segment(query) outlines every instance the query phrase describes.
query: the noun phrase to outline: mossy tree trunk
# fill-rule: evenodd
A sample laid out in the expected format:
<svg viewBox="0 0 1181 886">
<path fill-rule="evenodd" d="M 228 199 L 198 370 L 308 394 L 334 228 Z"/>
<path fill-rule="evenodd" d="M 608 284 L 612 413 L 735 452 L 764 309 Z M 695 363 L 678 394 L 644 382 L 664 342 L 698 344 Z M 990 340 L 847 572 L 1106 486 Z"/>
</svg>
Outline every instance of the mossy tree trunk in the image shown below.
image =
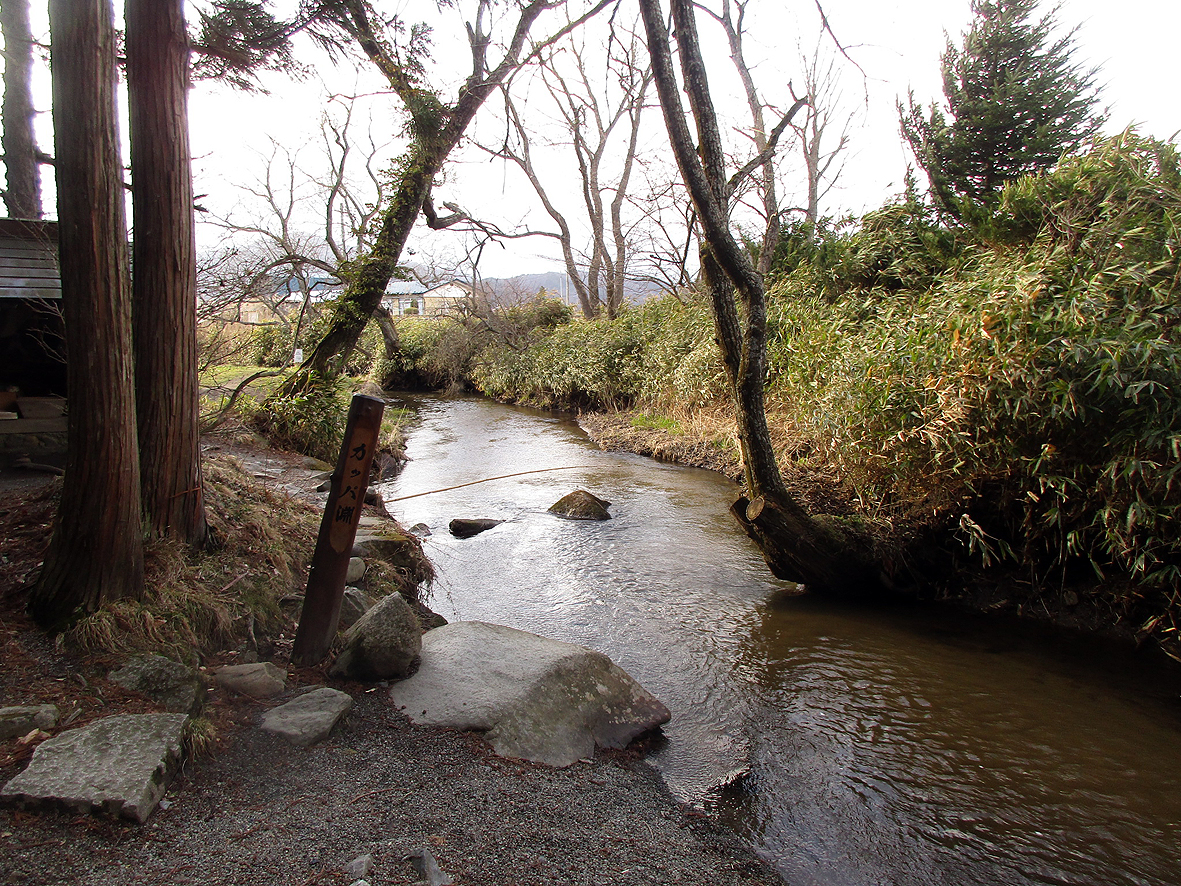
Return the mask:
<svg viewBox="0 0 1181 886">
<path fill-rule="evenodd" d="M 672 0 L 672 16 L 680 57 L 684 90 L 688 94 L 697 137 L 692 136 L 682 107 L 660 0 L 640 0 L 655 81 L 673 152 L 697 213 L 702 231 L 700 254 L 703 280 L 709 290 L 718 340 L 736 410 L 738 435 L 749 497 L 740 499 L 731 510 L 746 532 L 756 541 L 774 575 L 831 591 L 847 593 L 871 588 L 877 573 L 865 552 L 852 540 L 811 515 L 789 495 L 778 467 L 765 412 L 766 299 L 762 278 L 730 230 L 728 206 L 735 182 L 725 175 L 725 153 L 698 41 L 692 0 Z M 759 156 L 746 165 L 740 174 L 759 168 Z M 771 140 L 761 154 L 776 147 Z M 788 116 L 802 106 L 798 101 Z"/>
<path fill-rule="evenodd" d="M 339 374 L 379 305 L 419 214 L 429 202 L 434 179 L 488 96 L 520 65 L 531 26 L 543 12 L 562 6 L 565 0 L 533 0 L 518 7 L 516 23 L 499 64 L 489 68 L 487 56 L 491 36 L 484 30 L 491 8 L 491 0 L 481 0 L 474 22 L 467 25 L 473 69 L 452 105 L 445 104 L 434 91 L 420 84 L 412 49 L 399 51 L 391 34 L 384 33 L 369 4 L 361 0 L 340 0 L 331 13 L 333 23 L 356 44 L 388 81 L 409 115 L 413 142 L 400 164 L 399 183 L 388 206 L 382 210 L 376 238 L 369 252 L 341 269 L 348 285 L 333 311 L 328 331 L 302 365 L 276 393 L 281 397 L 307 389 L 316 375 Z M 610 4 L 602 0 L 576 22 L 560 30 L 560 35 Z M 442 226 L 463 216 L 453 216 L 448 220 L 432 222 L 432 226 Z"/>
</svg>

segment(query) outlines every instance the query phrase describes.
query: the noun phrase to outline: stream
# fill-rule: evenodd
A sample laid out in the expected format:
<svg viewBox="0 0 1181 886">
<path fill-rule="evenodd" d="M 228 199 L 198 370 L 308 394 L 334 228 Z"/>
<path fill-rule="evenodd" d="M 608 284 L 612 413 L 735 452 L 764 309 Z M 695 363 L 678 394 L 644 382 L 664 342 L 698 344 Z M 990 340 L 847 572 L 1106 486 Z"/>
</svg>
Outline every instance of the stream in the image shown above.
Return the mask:
<svg viewBox="0 0 1181 886">
<path fill-rule="evenodd" d="M 391 512 L 406 527 L 422 522 L 433 531 L 423 544 L 439 573 L 428 603 L 448 619 L 493 621 L 603 651 L 663 701 L 674 714 L 649 758 L 676 797 L 725 819 L 793 886 L 888 886 L 1071 884 L 1082 886 L 1177 886 L 1181 879 L 1181 681 L 1131 653 L 1040 629 L 928 606 L 852 606 L 810 597 L 775 579 L 727 512 L 737 488 L 720 475 L 625 454 L 601 452 L 569 418 L 467 398 L 406 397 L 416 416 L 407 430 L 411 460 L 397 479 L 380 487 Z M 612 520 L 601 523 L 560 520 L 546 508 L 577 487 L 611 501 Z M 468 541 L 450 537 L 446 525 L 454 517 L 497 518 L 506 522 Z M 412 498 L 404 497 L 491 477 L 548 468 L 560 468 Z"/>
</svg>

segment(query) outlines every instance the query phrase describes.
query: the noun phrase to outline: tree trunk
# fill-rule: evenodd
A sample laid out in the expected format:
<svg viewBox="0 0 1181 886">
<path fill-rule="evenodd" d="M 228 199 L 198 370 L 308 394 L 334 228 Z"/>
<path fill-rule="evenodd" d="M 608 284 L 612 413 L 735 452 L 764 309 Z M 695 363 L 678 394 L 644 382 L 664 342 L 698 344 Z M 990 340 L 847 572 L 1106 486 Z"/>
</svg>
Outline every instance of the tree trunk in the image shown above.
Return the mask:
<svg viewBox="0 0 1181 886">
<path fill-rule="evenodd" d="M 764 399 L 766 312 L 762 278 L 729 229 L 729 183 L 725 174 L 725 154 L 697 38 L 692 0 L 671 0 L 684 83 L 697 129 L 696 144 L 686 122 L 659 0 L 640 0 L 655 81 L 673 152 L 701 223 L 702 241 L 700 253 L 703 279 L 710 293 L 718 341 L 736 409 L 739 440 L 749 498 L 759 503 L 754 508 L 741 498 L 731 510 L 761 550 L 774 575 L 838 593 L 863 592 L 877 587 L 876 572 L 864 547 L 809 515 L 788 493 L 778 467 L 766 418 Z"/>
<path fill-rule="evenodd" d="M 187 106 L 189 52 L 182 0 L 126 0 L 126 38 L 133 195 L 133 303 L 137 404 L 143 508 L 147 531 L 154 536 L 172 535 L 197 547 L 205 543 L 207 532 L 203 500 L 198 423 L 199 399 L 196 336 L 196 266 Z"/>
<path fill-rule="evenodd" d="M 39 157 L 34 131 L 35 113 L 31 96 L 31 74 L 33 59 L 33 44 L 29 21 L 29 0 L 0 0 L 0 26 L 4 41 L 3 105 L 2 110 L 3 125 L 2 140 L 7 186 L 3 194 L 9 217 L 39 219 L 42 215 Z"/>
<path fill-rule="evenodd" d="M 122 170 L 115 112 L 115 45 L 110 0 L 51 0 L 50 11 L 61 275 L 68 355 L 68 452 L 61 501 L 45 563 L 30 597 L 29 611 L 42 626 L 60 626 L 80 610 L 91 611 L 104 602 L 127 596 L 139 597 L 143 590 L 143 550 L 131 346 L 131 323 Z"/>
</svg>

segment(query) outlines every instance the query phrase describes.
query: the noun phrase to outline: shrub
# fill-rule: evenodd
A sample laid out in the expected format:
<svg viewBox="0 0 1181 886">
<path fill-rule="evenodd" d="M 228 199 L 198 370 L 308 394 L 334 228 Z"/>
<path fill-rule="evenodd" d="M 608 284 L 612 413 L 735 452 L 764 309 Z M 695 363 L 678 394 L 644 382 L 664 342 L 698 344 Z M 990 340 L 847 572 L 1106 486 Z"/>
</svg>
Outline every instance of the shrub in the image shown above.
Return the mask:
<svg viewBox="0 0 1181 886">
<path fill-rule="evenodd" d="M 342 443 L 348 407 L 347 378 L 312 375 L 310 384 L 301 392 L 285 397 L 270 397 L 255 413 L 254 420 L 258 429 L 275 446 L 309 455 L 330 463 L 335 463 Z"/>
<path fill-rule="evenodd" d="M 1181 438 L 1181 348 L 1178 344 L 1181 202 L 1176 151 L 1171 146 L 1125 134 L 1063 164 L 1051 174 L 1020 180 L 1004 191 L 991 242 L 975 244 L 923 285 L 925 272 L 886 275 L 902 285 L 884 299 L 878 283 L 886 263 L 849 296 L 835 303 L 787 288 L 800 277 L 792 274 L 772 303 L 771 378 L 792 408 L 791 419 L 814 440 L 817 457 L 835 465 L 868 499 L 900 505 L 921 502 L 960 516 L 962 539 L 985 558 L 1007 554 L 1033 568 L 1089 561 L 1099 572 L 1113 566 L 1148 584 L 1181 587 L 1181 537 L 1178 465 Z"/>
</svg>

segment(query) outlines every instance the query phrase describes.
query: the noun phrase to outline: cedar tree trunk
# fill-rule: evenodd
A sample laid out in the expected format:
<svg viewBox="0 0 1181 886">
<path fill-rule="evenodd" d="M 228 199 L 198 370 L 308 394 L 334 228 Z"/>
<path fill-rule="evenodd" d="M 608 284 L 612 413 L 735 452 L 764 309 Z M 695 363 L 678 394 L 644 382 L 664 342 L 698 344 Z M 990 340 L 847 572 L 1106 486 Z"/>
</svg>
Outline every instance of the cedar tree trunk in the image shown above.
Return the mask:
<svg viewBox="0 0 1181 886">
<path fill-rule="evenodd" d="M 9 217 L 37 219 L 42 218 L 42 209 L 38 151 L 34 131 L 35 110 L 32 103 L 30 82 L 33 59 L 33 44 L 29 21 L 29 0 L 0 0 L 0 28 L 3 32 L 4 46 L 3 104 L 2 109 L 3 126 L 2 139 L 7 186 L 3 194 Z"/>
<path fill-rule="evenodd" d="M 51 0 L 50 12 L 62 295 L 68 354 L 68 453 L 60 505 L 44 566 L 30 596 L 29 611 L 40 624 L 54 628 L 68 621 L 78 610 L 91 611 L 106 601 L 142 594 L 144 576 L 132 361 L 130 304 L 122 171 L 115 111 L 116 55 L 110 0 Z"/>
<path fill-rule="evenodd" d="M 189 50 L 181 0 L 126 0 L 126 36 L 133 194 L 133 304 L 137 405 L 143 508 L 147 531 L 153 536 L 171 535 L 200 547 L 207 534 L 203 501 L 198 424 L 198 386 L 196 332 L 196 268 L 187 105 Z"/>
</svg>

